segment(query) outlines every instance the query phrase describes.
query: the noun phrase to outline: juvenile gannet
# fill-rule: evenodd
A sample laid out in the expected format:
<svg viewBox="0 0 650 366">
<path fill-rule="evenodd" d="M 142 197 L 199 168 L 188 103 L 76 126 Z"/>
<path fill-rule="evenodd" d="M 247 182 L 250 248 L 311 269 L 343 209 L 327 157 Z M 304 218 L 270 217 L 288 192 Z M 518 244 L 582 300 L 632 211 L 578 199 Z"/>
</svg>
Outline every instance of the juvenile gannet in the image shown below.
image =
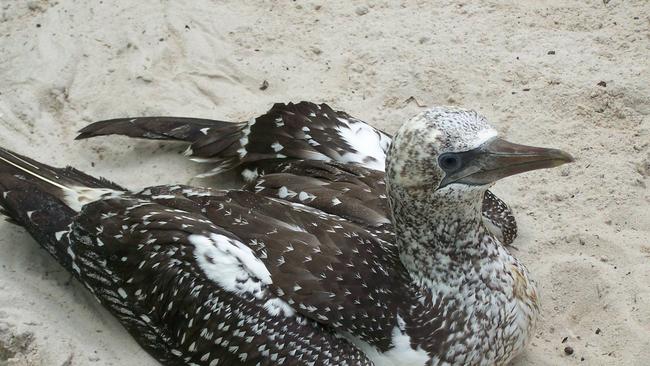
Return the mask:
<svg viewBox="0 0 650 366">
<path fill-rule="evenodd" d="M 532 333 L 539 311 L 538 295 L 526 269 L 486 227 L 482 208 L 485 192 L 496 180 L 529 170 L 554 167 L 572 160 L 571 156 L 559 150 L 516 145 L 500 139 L 494 129 L 477 112 L 449 107 L 427 109 L 403 125 L 386 148 L 385 181 L 394 241 L 387 241 L 366 223 L 351 204 L 339 214 L 292 200 L 285 186 L 285 198 L 248 190 L 220 190 L 177 185 L 152 187 L 133 193 L 103 179 L 96 179 L 71 168 L 56 169 L 6 150 L 0 150 L 0 205 L 11 220 L 26 228 L 66 269 L 78 278 L 122 323 L 145 349 L 166 365 L 504 365 L 523 350 Z M 353 171 L 360 166 L 352 157 L 348 164 L 333 162 L 336 169 Z M 255 149 L 246 142 L 246 153 L 234 151 L 242 158 Z"/>
</svg>

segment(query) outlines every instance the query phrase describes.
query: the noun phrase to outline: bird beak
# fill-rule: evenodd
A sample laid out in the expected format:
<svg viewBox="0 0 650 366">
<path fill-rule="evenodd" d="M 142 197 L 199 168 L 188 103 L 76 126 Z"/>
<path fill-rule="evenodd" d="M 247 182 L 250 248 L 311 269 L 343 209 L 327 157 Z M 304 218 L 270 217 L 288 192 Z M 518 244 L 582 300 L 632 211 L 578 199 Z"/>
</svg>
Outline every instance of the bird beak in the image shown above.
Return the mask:
<svg viewBox="0 0 650 366">
<path fill-rule="evenodd" d="M 440 187 L 453 183 L 462 183 L 472 185 L 480 185 L 489 184 L 508 176 L 528 171 L 556 167 L 574 161 L 571 155 L 561 150 L 515 144 L 499 138 L 492 138 L 474 150 L 456 153 L 461 160 L 459 168 L 452 172 L 448 172 L 442 181 Z"/>
</svg>

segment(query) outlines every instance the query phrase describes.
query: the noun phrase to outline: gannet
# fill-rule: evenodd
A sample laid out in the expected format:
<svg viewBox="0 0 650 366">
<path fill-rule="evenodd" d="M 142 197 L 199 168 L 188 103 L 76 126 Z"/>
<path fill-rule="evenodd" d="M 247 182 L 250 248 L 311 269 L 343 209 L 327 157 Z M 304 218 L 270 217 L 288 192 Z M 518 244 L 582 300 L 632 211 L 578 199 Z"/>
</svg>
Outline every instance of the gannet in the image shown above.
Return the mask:
<svg viewBox="0 0 650 366">
<path fill-rule="evenodd" d="M 132 192 L 104 179 L 97 179 L 72 168 L 57 169 L 4 149 L 0 150 L 0 204 L 10 220 L 24 227 L 115 316 L 148 352 L 167 365 L 505 365 L 523 350 L 532 333 L 539 314 L 539 300 L 535 285 L 524 266 L 486 226 L 482 201 L 489 187 L 501 178 L 531 170 L 554 167 L 572 161 L 572 157 L 563 151 L 512 144 L 500 138 L 484 117 L 473 111 L 451 107 L 434 107 L 405 122 L 386 147 L 385 182 L 391 229 L 396 235 L 382 236 L 351 205 L 340 213 L 299 202 L 302 191 L 296 194 L 298 201 L 247 189 L 224 190 L 176 185 L 163 185 Z M 361 166 L 352 159 L 347 163 L 334 161 L 326 167 L 354 173 Z M 246 141 L 246 153 L 235 150 L 241 160 L 256 148 Z"/>
</svg>

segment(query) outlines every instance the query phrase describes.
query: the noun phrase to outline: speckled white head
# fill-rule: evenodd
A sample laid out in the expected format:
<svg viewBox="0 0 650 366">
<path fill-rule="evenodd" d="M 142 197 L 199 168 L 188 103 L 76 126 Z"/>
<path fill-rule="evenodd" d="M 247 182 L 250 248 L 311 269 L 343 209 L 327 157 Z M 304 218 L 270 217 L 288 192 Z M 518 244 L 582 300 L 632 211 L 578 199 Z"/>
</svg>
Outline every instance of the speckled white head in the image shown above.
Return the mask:
<svg viewBox="0 0 650 366">
<path fill-rule="evenodd" d="M 530 170 L 553 167 L 571 161 L 571 156 L 559 150 L 533 147 L 510 143 L 497 137 L 497 132 L 484 117 L 474 111 L 455 107 L 435 107 L 417 115 L 400 128 L 394 138 L 387 159 L 387 175 L 391 186 L 398 187 L 414 192 L 419 191 L 434 191 L 453 185 L 459 190 L 482 191 L 497 180 L 507 176 Z"/>
<path fill-rule="evenodd" d="M 392 184 L 409 189 L 415 189 L 436 190 L 446 174 L 439 163 L 439 158 L 443 153 L 468 151 L 477 148 L 490 139 L 497 135 L 496 129 L 490 126 L 485 118 L 474 111 L 455 107 L 434 107 L 417 115 L 401 126 L 394 138 L 387 160 L 387 173 Z"/>
</svg>

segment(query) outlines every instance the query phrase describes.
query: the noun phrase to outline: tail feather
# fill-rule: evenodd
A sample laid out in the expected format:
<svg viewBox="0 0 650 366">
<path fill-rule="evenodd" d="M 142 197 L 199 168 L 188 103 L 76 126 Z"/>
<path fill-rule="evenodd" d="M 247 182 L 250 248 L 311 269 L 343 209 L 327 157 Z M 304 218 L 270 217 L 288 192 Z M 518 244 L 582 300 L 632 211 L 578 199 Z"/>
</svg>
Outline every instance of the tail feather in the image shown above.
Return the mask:
<svg viewBox="0 0 650 366">
<path fill-rule="evenodd" d="M 5 149 L 0 148 L 0 174 L 18 174 L 32 176 L 34 185 L 40 182 L 45 187 L 48 185 L 61 189 L 65 189 L 71 186 L 81 186 L 89 188 L 106 188 L 125 191 L 125 189 L 114 183 L 103 178 L 96 178 L 82 172 L 70 166 L 63 168 L 54 168 L 45 164 Z"/>
<path fill-rule="evenodd" d="M 23 226 L 40 245 L 45 249 L 62 265 L 68 270 L 72 270 L 72 259 L 68 252 L 70 245 L 70 239 L 68 235 L 76 212 L 51 195 L 32 185 L 27 185 L 19 178 L 0 175 L 0 189 L 2 193 L 0 200 L 3 214 L 8 216 L 10 222 Z"/>
<path fill-rule="evenodd" d="M 41 210 L 52 214 L 48 219 L 51 223 L 56 223 L 58 218 L 52 211 L 60 211 L 61 217 L 73 216 L 79 211 L 83 205 L 102 196 L 119 194 L 127 190 L 118 185 L 102 178 L 97 179 L 71 167 L 62 168 L 54 168 L 0 147 L 0 204 L 1 212 L 15 222 L 23 226 L 32 225 L 34 212 Z M 57 229 L 61 229 L 60 225 L 53 224 Z"/>
<path fill-rule="evenodd" d="M 72 269 L 72 258 L 70 254 L 70 240 L 69 235 L 73 221 L 83 205 L 103 196 L 119 194 L 125 190 L 116 184 L 103 179 L 97 179 L 70 167 L 60 169 L 51 167 L 5 149 L 0 148 L 0 213 L 7 216 L 11 222 L 26 228 L 30 234 L 68 270 Z"/>
</svg>

